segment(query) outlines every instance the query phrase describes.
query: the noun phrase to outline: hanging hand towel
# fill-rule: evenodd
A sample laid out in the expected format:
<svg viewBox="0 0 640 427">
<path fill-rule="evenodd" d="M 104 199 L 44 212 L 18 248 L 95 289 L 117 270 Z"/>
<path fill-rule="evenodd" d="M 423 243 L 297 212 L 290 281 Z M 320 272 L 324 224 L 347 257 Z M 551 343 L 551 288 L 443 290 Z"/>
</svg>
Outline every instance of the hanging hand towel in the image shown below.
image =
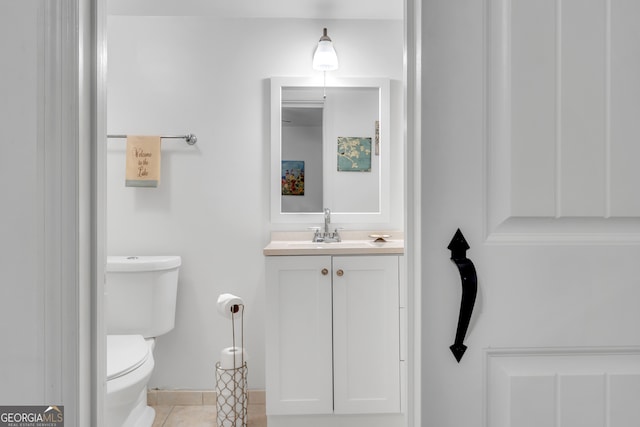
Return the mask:
<svg viewBox="0 0 640 427">
<path fill-rule="evenodd" d="M 160 136 L 127 136 L 126 163 L 126 172 L 125 185 L 128 187 L 157 187 L 160 179 L 161 141 Z"/>
</svg>

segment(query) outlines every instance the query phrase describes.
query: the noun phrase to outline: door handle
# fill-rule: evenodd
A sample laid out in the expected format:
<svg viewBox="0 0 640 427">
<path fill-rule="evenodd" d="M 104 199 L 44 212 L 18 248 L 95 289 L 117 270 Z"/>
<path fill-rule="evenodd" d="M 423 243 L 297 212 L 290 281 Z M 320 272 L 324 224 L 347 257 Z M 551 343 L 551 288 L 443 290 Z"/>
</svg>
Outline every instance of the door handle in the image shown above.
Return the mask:
<svg viewBox="0 0 640 427">
<path fill-rule="evenodd" d="M 473 262 L 466 257 L 466 252 L 470 247 L 459 228 L 458 229 L 447 248 L 451 251 L 451 261 L 456 264 L 460 274 L 462 285 L 462 292 L 460 310 L 458 322 L 454 344 L 450 348 L 454 356 L 459 363 L 468 347 L 463 343 L 469 326 L 477 294 L 477 277 L 475 268 Z"/>
</svg>

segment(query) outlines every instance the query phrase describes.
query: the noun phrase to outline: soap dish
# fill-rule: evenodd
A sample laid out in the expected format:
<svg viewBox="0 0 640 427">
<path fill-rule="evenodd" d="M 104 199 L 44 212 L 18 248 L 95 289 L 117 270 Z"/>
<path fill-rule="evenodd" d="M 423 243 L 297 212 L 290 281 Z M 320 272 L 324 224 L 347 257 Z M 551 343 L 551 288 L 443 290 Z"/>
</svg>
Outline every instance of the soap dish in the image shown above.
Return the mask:
<svg viewBox="0 0 640 427">
<path fill-rule="evenodd" d="M 375 239 L 374 242 L 381 243 L 388 241 L 386 240 L 392 236 L 389 234 L 372 234 L 368 236 Z"/>
</svg>

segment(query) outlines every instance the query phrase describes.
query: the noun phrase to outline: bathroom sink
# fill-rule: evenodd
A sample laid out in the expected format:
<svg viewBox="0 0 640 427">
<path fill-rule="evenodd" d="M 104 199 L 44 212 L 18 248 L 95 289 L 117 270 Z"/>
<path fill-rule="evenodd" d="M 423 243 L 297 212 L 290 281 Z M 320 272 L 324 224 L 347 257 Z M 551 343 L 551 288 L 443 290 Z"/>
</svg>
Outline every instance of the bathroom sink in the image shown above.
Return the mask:
<svg viewBox="0 0 640 427">
<path fill-rule="evenodd" d="M 338 248 L 362 248 L 375 247 L 386 244 L 384 243 L 378 243 L 371 241 L 361 241 L 349 240 L 351 241 L 329 242 L 319 242 L 297 241 L 290 241 L 286 243 L 288 247 L 297 248 L 303 248 L 326 249 L 329 247 Z"/>
<path fill-rule="evenodd" d="M 329 245 L 336 247 L 353 247 L 356 243 L 352 241 L 330 242 L 322 242 L 300 241 L 291 241 L 286 243 L 288 247 L 299 247 L 297 248 L 306 247 L 321 249 Z"/>
<path fill-rule="evenodd" d="M 345 240 L 338 242 L 312 242 L 308 240 L 289 240 L 285 241 L 272 241 L 264 250 L 264 255 L 318 255 L 347 254 L 404 253 L 404 244 L 403 240 L 391 240 L 384 242 L 376 242 L 372 240 Z"/>
</svg>

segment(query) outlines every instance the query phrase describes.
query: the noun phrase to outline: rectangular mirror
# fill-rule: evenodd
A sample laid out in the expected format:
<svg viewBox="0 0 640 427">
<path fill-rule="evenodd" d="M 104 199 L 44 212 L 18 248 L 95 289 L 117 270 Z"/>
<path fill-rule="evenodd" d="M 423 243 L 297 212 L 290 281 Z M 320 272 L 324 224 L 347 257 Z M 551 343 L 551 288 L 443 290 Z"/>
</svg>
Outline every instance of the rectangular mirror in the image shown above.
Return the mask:
<svg viewBox="0 0 640 427">
<path fill-rule="evenodd" d="M 333 223 L 384 223 L 389 221 L 389 171 L 390 81 L 382 78 L 352 78 L 334 79 L 325 87 L 312 78 L 276 77 L 271 79 L 271 215 L 273 223 L 322 223 L 322 212 L 325 207 L 331 209 Z"/>
</svg>

